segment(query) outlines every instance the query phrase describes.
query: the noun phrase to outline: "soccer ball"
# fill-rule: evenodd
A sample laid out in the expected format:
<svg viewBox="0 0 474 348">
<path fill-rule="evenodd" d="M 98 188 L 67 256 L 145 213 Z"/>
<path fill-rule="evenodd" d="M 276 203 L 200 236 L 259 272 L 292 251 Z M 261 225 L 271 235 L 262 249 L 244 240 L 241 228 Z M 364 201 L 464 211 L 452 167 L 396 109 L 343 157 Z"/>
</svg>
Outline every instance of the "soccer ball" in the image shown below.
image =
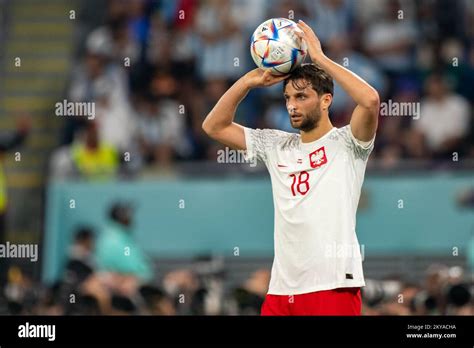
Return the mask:
<svg viewBox="0 0 474 348">
<path fill-rule="evenodd" d="M 263 69 L 270 69 L 273 75 L 281 75 L 289 73 L 302 63 L 307 53 L 307 48 L 305 42 L 295 34 L 295 31 L 300 31 L 295 22 L 285 18 L 274 18 L 265 21 L 257 27 L 251 38 L 251 44 L 250 49 L 252 57 L 257 66 Z"/>
</svg>

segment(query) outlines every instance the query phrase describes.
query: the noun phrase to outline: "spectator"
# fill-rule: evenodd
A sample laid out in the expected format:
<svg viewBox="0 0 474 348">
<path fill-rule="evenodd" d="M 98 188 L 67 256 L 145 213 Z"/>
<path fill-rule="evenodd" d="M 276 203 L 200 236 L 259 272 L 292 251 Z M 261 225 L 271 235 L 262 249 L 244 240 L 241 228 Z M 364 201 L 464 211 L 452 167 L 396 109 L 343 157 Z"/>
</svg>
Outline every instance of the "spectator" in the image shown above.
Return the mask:
<svg viewBox="0 0 474 348">
<path fill-rule="evenodd" d="M 192 149 L 186 131 L 186 122 L 185 109 L 177 101 L 178 82 L 169 72 L 158 70 L 153 77 L 150 86 L 150 92 L 153 99 L 149 109 L 150 115 L 141 119 L 140 130 L 144 141 L 155 147 L 155 159 L 164 164 L 169 164 L 176 158 L 187 158 L 192 154 Z"/>
<path fill-rule="evenodd" d="M 133 215 L 133 208 L 128 204 L 120 203 L 116 203 L 112 205 L 109 215 L 110 220 L 106 228 L 99 233 L 96 244 L 95 255 L 97 262 L 99 271 L 119 273 L 118 274 L 129 277 L 131 287 L 138 287 L 139 284 L 148 282 L 153 278 L 152 267 L 150 261 L 134 238 L 132 229 Z"/>
<path fill-rule="evenodd" d="M 84 139 L 74 144 L 70 147 L 70 156 L 73 168 L 73 170 L 79 178 L 86 180 L 100 180 L 100 181 L 113 179 L 118 173 L 120 163 L 118 154 L 115 148 L 105 143 L 100 141 L 96 122 L 89 122 L 86 126 L 84 134 Z"/>
<path fill-rule="evenodd" d="M 188 315 L 192 314 L 196 315 L 204 315 L 204 298 L 205 292 L 201 285 L 197 276 L 193 271 L 186 269 L 177 269 L 166 274 L 163 280 L 163 287 L 167 295 L 174 299 L 174 302 L 176 306 L 177 315 Z"/>
<path fill-rule="evenodd" d="M 236 79 L 242 75 L 243 71 L 243 65 L 240 61 L 248 53 L 241 38 L 241 29 L 239 26 L 239 18 L 241 15 L 238 11 L 235 1 L 225 0 L 204 0 L 201 4 L 196 17 L 196 26 L 200 38 L 199 61 L 199 70 L 203 78 L 212 78 L 221 77 L 227 79 Z"/>
<path fill-rule="evenodd" d="M 95 271 L 96 267 L 93 255 L 94 249 L 94 236 L 92 230 L 87 227 L 80 227 L 76 233 L 72 246 L 70 247 L 68 260 L 66 264 L 65 277 L 65 282 L 72 285 L 70 287 L 75 287 Z"/>
<path fill-rule="evenodd" d="M 120 65 L 124 65 L 126 59 L 131 64 L 136 63 L 139 58 L 140 52 L 140 47 L 137 41 L 137 36 L 132 35 L 132 31 L 128 27 L 128 14 L 123 14 L 114 18 L 110 18 L 107 24 L 96 29 L 90 33 L 88 39 L 87 37 L 86 45 L 90 48 L 94 46 L 101 50 Z"/>
<path fill-rule="evenodd" d="M 406 13 L 402 9 L 399 4 L 398 0 L 390 0 L 385 9 L 383 16 L 373 23 L 370 23 L 366 30 L 363 40 L 364 47 L 367 52 L 378 64 L 384 71 L 392 73 L 404 73 L 413 67 L 413 59 L 411 50 L 414 46 L 417 37 L 417 33 L 415 27 L 410 18 L 405 17 Z M 404 18 L 399 18 L 401 13 Z"/>
<path fill-rule="evenodd" d="M 441 75 L 437 74 L 433 74 L 426 80 L 426 96 L 421 102 L 421 118 L 414 123 L 415 128 L 425 136 L 429 147 L 437 156 L 442 156 L 452 158 L 452 151 L 459 151 L 463 138 L 467 135 L 471 120 L 471 108 L 468 102 L 462 97 L 456 94 L 452 93 L 450 88 Z"/>
<path fill-rule="evenodd" d="M 109 80 L 104 78 L 96 81 L 94 85 L 94 91 L 93 100 L 95 101 L 96 111 L 95 121 L 97 122 L 100 141 L 111 145 L 122 152 L 131 150 L 136 133 L 136 120 L 133 115 L 131 106 L 127 99 L 119 100 L 118 97 L 113 95 L 113 86 Z"/>
<path fill-rule="evenodd" d="M 233 296 L 237 304 L 239 314 L 244 315 L 259 315 L 268 289 L 268 284 L 270 277 L 270 272 L 265 269 L 260 269 L 255 271 L 243 286 L 236 288 L 233 292 Z"/>
<path fill-rule="evenodd" d="M 140 294 L 144 301 L 149 314 L 154 315 L 176 315 L 176 310 L 172 300 L 166 295 L 164 291 L 156 287 L 152 286 L 144 286 L 139 289 Z"/>
<path fill-rule="evenodd" d="M 354 11 L 354 2 L 346 0 L 323 0 L 316 2 L 306 1 L 308 9 L 314 9 L 310 16 L 310 22 L 307 23 L 314 27 L 322 44 L 325 45 L 330 41 L 340 36 L 344 37 L 348 36 L 351 30 L 353 20 L 352 18 Z"/>
</svg>

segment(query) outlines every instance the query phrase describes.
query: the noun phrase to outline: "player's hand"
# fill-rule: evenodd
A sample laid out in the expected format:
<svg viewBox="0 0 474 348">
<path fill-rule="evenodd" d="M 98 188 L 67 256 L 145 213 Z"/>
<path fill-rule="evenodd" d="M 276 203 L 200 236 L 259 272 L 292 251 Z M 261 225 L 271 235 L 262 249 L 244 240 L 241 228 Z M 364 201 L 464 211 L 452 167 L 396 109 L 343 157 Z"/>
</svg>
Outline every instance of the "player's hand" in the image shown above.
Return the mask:
<svg viewBox="0 0 474 348">
<path fill-rule="evenodd" d="M 263 70 L 259 68 L 250 71 L 243 77 L 246 84 L 249 88 L 268 87 L 280 82 L 287 78 L 290 74 L 282 75 L 273 75 L 270 70 Z"/>
<path fill-rule="evenodd" d="M 312 29 L 303 21 L 299 20 L 297 24 L 298 28 L 302 31 L 295 31 L 296 35 L 301 38 L 306 42 L 308 48 L 308 52 L 310 56 L 312 61 L 316 63 L 318 62 L 320 58 L 324 57 L 324 54 L 322 50 L 321 44 L 319 39 Z"/>
</svg>

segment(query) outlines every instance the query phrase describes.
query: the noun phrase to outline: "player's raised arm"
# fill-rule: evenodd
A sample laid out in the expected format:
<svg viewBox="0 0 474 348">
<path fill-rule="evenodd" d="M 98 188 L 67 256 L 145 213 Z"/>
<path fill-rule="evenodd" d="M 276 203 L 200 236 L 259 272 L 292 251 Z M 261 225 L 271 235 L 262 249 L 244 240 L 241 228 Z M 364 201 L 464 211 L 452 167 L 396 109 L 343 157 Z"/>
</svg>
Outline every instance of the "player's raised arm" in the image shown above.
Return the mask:
<svg viewBox="0 0 474 348">
<path fill-rule="evenodd" d="M 232 148 L 242 150 L 246 150 L 244 128 L 240 125 L 233 122 L 238 105 L 252 88 L 270 86 L 282 81 L 288 76 L 275 76 L 271 74 L 269 70 L 265 71 L 257 68 L 249 72 L 232 85 L 220 99 L 205 119 L 202 125 L 203 130 L 212 138 Z"/>
<path fill-rule="evenodd" d="M 365 81 L 355 74 L 325 56 L 322 51 L 320 42 L 313 30 L 306 24 L 302 21 L 299 21 L 298 26 L 302 30 L 302 34 L 297 33 L 297 35 L 302 36 L 308 46 L 309 54 L 313 62 L 317 64 L 329 74 L 350 96 L 357 104 L 353 112 L 350 123 L 352 132 L 355 138 L 361 141 L 369 141 L 374 138 L 377 127 L 380 102 L 378 92 Z"/>
</svg>

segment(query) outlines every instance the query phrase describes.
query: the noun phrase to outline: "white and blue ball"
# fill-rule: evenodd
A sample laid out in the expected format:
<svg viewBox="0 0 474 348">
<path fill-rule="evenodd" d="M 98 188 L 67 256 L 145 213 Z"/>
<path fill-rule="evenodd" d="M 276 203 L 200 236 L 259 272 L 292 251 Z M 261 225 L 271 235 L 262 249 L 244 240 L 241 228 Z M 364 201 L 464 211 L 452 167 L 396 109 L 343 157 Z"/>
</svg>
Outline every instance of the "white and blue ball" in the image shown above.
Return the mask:
<svg viewBox="0 0 474 348">
<path fill-rule="evenodd" d="M 259 25 L 252 36 L 250 49 L 252 57 L 255 63 L 259 68 L 271 70 L 272 74 L 281 75 L 289 73 L 302 63 L 307 53 L 307 48 L 305 42 L 294 33 L 300 30 L 295 22 L 285 18 L 273 18 L 266 21 Z"/>
</svg>

